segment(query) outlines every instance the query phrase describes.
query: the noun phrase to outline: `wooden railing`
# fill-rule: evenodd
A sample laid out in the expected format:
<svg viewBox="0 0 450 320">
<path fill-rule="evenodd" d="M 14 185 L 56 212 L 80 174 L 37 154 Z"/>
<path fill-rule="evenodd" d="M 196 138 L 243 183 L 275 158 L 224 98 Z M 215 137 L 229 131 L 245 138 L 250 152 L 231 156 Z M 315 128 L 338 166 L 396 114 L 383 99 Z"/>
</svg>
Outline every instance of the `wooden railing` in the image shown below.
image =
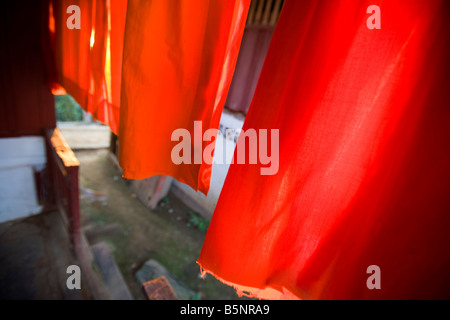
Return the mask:
<svg viewBox="0 0 450 320">
<path fill-rule="evenodd" d="M 51 194 L 52 199 L 46 199 L 56 205 L 60 212 L 67 230 L 69 231 L 74 252 L 82 270 L 82 275 L 88 286 L 93 299 L 100 300 L 107 300 L 111 299 L 111 295 L 104 283 L 99 274 L 93 270 L 94 259 L 88 243 L 81 229 L 81 225 L 78 176 L 80 163 L 58 129 L 54 128 L 45 131 L 45 136 L 47 152 L 47 170 L 48 190 L 47 194 Z"/>
<path fill-rule="evenodd" d="M 46 130 L 45 135 L 48 159 L 48 173 L 50 181 L 50 185 L 53 190 L 54 201 L 62 214 L 62 217 L 70 233 L 72 243 L 77 250 L 81 242 L 79 195 L 78 180 L 79 162 L 71 149 L 61 134 L 58 128 Z"/>
</svg>

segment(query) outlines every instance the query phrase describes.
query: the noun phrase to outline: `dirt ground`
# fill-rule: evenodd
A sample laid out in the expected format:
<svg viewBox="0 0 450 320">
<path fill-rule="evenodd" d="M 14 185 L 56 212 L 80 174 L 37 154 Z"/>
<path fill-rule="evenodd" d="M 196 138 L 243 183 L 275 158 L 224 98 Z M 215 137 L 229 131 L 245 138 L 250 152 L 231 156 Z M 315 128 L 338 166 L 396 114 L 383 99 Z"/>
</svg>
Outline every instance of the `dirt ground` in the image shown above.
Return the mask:
<svg viewBox="0 0 450 320">
<path fill-rule="evenodd" d="M 192 290 L 202 299 L 239 299 L 235 290 L 221 283 L 209 274 L 203 280 L 200 276 L 200 267 L 195 263 L 200 253 L 206 230 L 201 231 L 190 224 L 189 208 L 171 194 L 152 211 L 145 207 L 132 192 L 123 178 L 108 158 L 106 149 L 74 151 L 80 162 L 80 173 L 79 177 L 82 223 L 84 230 L 105 230 L 96 236 L 91 234 L 89 240 L 92 244 L 98 241 L 103 241 L 107 243 L 126 281 L 131 292 L 135 299 L 145 299 L 141 286 L 135 279 L 135 272 L 149 259 L 154 259 L 158 261 L 170 272 Z"/>
</svg>

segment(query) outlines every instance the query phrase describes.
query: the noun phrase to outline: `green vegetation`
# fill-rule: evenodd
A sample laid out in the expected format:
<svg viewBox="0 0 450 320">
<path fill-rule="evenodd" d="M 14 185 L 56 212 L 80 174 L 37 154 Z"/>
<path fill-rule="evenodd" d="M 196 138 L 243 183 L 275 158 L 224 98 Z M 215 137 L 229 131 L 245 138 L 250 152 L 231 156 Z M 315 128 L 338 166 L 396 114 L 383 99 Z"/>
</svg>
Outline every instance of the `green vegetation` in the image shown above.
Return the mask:
<svg viewBox="0 0 450 320">
<path fill-rule="evenodd" d="M 67 94 L 65 95 L 55 95 L 55 99 L 56 117 L 57 121 L 82 121 L 84 112 L 77 102 L 69 95 Z"/>
<path fill-rule="evenodd" d="M 198 230 L 203 231 L 205 231 L 207 228 L 209 224 L 208 220 L 207 220 L 198 214 L 191 211 L 188 211 L 188 213 L 190 217 L 188 225 L 191 225 L 198 228 Z"/>
<path fill-rule="evenodd" d="M 186 205 L 172 193 L 163 198 L 154 210 L 149 209 L 135 196 L 125 180 L 115 178 L 120 174 L 111 164 L 108 159 L 107 150 L 77 150 L 76 155 L 81 164 L 80 168 L 79 183 L 81 192 L 80 203 L 82 226 L 94 229 L 116 224 L 122 227 L 107 233 L 91 233 L 91 245 L 102 241 L 106 242 L 131 292 L 136 299 L 146 299 L 141 285 L 136 279 L 136 274 L 149 259 L 154 259 L 166 268 L 170 273 L 191 290 L 196 293 L 191 299 L 221 300 L 238 299 L 236 291 L 231 287 L 225 285 L 211 275 L 200 277 L 200 267 L 196 262 L 200 254 L 208 225 L 208 221 Z M 96 190 L 101 196 L 106 195 L 105 199 L 92 198 L 82 191 L 87 189 Z"/>
</svg>

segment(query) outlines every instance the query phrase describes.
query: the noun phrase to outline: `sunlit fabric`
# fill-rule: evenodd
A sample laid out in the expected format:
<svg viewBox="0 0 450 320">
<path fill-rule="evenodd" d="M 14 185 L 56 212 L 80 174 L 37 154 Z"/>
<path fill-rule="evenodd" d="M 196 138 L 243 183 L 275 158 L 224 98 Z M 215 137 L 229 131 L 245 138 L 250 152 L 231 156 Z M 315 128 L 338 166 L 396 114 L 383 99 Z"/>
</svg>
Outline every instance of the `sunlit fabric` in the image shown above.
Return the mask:
<svg viewBox="0 0 450 320">
<path fill-rule="evenodd" d="M 171 158 L 171 150 L 178 143 L 171 141 L 172 131 L 182 128 L 189 130 L 192 136 L 192 146 L 194 150 L 194 121 L 202 121 L 202 129 L 197 138 L 202 139 L 204 133 L 207 129 L 218 128 L 221 114 L 236 62 L 250 0 L 228 0 L 168 1 L 130 0 L 128 4 L 123 57 L 121 102 L 120 109 L 119 160 L 125 178 L 138 179 L 160 174 L 172 176 L 207 195 L 209 189 L 211 166 L 203 162 L 199 164 L 174 164 Z M 202 144 L 202 150 L 211 142 L 207 141 Z"/>
<path fill-rule="evenodd" d="M 110 12 L 109 39 L 109 44 L 107 47 L 107 57 L 109 55 L 109 61 L 107 58 L 106 73 L 106 81 L 109 94 L 109 99 L 107 104 L 109 117 L 109 123 L 111 130 L 116 134 L 118 134 L 120 118 L 120 100 L 122 71 L 122 60 L 124 37 L 126 18 L 127 4 L 127 0 L 110 0 L 109 3 Z"/>
<path fill-rule="evenodd" d="M 70 1 L 53 1 L 51 8 L 55 18 L 50 20 L 50 29 L 54 28 L 56 65 L 59 84 L 88 112 L 97 120 L 110 126 L 111 130 L 117 134 L 119 125 L 119 115 L 123 42 L 127 0 L 86 0 Z M 77 13 L 67 9 L 72 5 L 80 7 L 80 28 L 68 28 L 67 21 L 74 22 L 71 17 Z"/>
<path fill-rule="evenodd" d="M 82 107 L 87 108 L 88 96 L 91 81 L 90 40 L 93 23 L 92 14 L 93 16 L 93 1 L 86 0 L 71 1 L 67 0 L 53 1 L 53 11 L 55 23 L 55 54 L 57 74 L 59 83 Z M 80 29 L 71 29 L 67 28 L 66 22 L 70 15 L 66 12 L 69 5 L 78 5 L 80 8 Z"/>
<path fill-rule="evenodd" d="M 279 172 L 275 175 L 260 175 L 260 165 L 240 164 L 231 165 L 198 261 L 204 271 L 237 288 L 239 292 L 261 298 L 288 299 L 383 299 L 450 298 L 450 292 L 450 109 L 450 13 L 448 1 L 378 1 L 305 1 L 287 0 L 275 31 L 254 97 L 243 128 L 280 129 Z M 381 12 L 381 29 L 368 29 L 366 21 L 372 15 L 365 12 L 370 5 L 379 5 Z M 372 265 L 379 265 L 381 289 L 369 289 L 367 268 Z"/>
</svg>

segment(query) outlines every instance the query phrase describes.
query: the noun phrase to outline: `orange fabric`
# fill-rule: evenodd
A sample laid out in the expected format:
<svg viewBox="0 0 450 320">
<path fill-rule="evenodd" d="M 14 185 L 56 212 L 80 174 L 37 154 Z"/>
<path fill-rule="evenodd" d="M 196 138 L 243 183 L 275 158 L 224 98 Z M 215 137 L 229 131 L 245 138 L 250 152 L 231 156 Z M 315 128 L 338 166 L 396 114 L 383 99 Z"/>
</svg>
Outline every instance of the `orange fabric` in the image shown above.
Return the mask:
<svg viewBox="0 0 450 320">
<path fill-rule="evenodd" d="M 411 0 L 308 1 L 286 0 L 243 129 L 279 129 L 279 172 L 274 175 L 260 175 L 260 168 L 265 165 L 232 164 L 207 233 L 203 248 L 198 261 L 204 272 L 208 272 L 242 292 L 261 298 L 286 299 L 449 299 L 450 241 L 450 108 L 450 26 L 448 2 Z M 381 8 L 381 29 L 369 30 L 365 24 L 370 15 L 365 11 L 372 4 Z M 372 265 L 380 266 L 381 289 L 369 289 L 366 284 L 368 277 L 367 268 Z"/>
<path fill-rule="evenodd" d="M 159 174 L 173 176 L 195 189 L 208 194 L 212 166 L 205 163 L 175 165 L 171 158 L 171 150 L 178 143 L 171 141 L 172 131 L 183 127 L 193 133 L 194 121 L 202 121 L 202 135 L 209 128 L 218 128 L 222 109 L 231 80 L 244 27 L 250 0 L 202 0 L 168 1 L 130 0 L 128 6 L 123 59 L 119 138 L 120 147 L 119 160 L 125 178 L 140 179 Z M 209 143 L 203 143 L 202 149 Z"/>
<path fill-rule="evenodd" d="M 122 71 L 122 61 L 124 37 L 126 19 L 127 5 L 127 0 L 109 0 L 110 16 L 109 51 L 110 59 L 106 69 L 107 71 L 107 86 L 109 94 L 108 107 L 109 122 L 112 133 L 113 132 L 118 135 L 120 118 L 120 100 Z"/>
<path fill-rule="evenodd" d="M 92 17 L 93 23 L 91 34 L 90 43 L 91 48 L 90 53 L 90 65 L 91 79 L 89 91 L 89 100 L 86 107 L 86 111 L 92 114 L 93 118 L 98 120 L 106 124 L 108 121 L 106 110 L 107 100 L 107 93 L 105 73 L 107 36 L 108 32 L 108 10 L 106 6 L 106 0 L 91 0 L 90 2 L 93 7 L 93 13 Z"/>
<path fill-rule="evenodd" d="M 55 43 L 56 65 L 59 84 L 88 112 L 97 120 L 110 126 L 112 132 L 118 134 L 122 57 L 122 51 L 127 0 L 84 0 L 70 1 L 62 0 L 53 2 Z M 80 7 L 80 13 L 81 29 L 68 29 L 65 22 L 74 13 L 67 13 L 67 8 L 71 5 L 76 5 Z M 50 18 L 50 28 L 54 27 L 53 22 Z"/>
<path fill-rule="evenodd" d="M 90 40 L 92 27 L 93 1 L 89 0 L 78 0 L 74 1 L 64 0 L 59 1 L 53 1 L 53 10 L 55 21 L 55 51 L 56 65 L 59 83 L 82 107 L 87 108 L 88 102 L 88 97 L 91 80 L 91 75 Z M 78 5 L 80 8 L 80 17 L 81 29 L 67 29 L 66 22 L 70 15 L 65 12 L 70 5 Z"/>
</svg>

